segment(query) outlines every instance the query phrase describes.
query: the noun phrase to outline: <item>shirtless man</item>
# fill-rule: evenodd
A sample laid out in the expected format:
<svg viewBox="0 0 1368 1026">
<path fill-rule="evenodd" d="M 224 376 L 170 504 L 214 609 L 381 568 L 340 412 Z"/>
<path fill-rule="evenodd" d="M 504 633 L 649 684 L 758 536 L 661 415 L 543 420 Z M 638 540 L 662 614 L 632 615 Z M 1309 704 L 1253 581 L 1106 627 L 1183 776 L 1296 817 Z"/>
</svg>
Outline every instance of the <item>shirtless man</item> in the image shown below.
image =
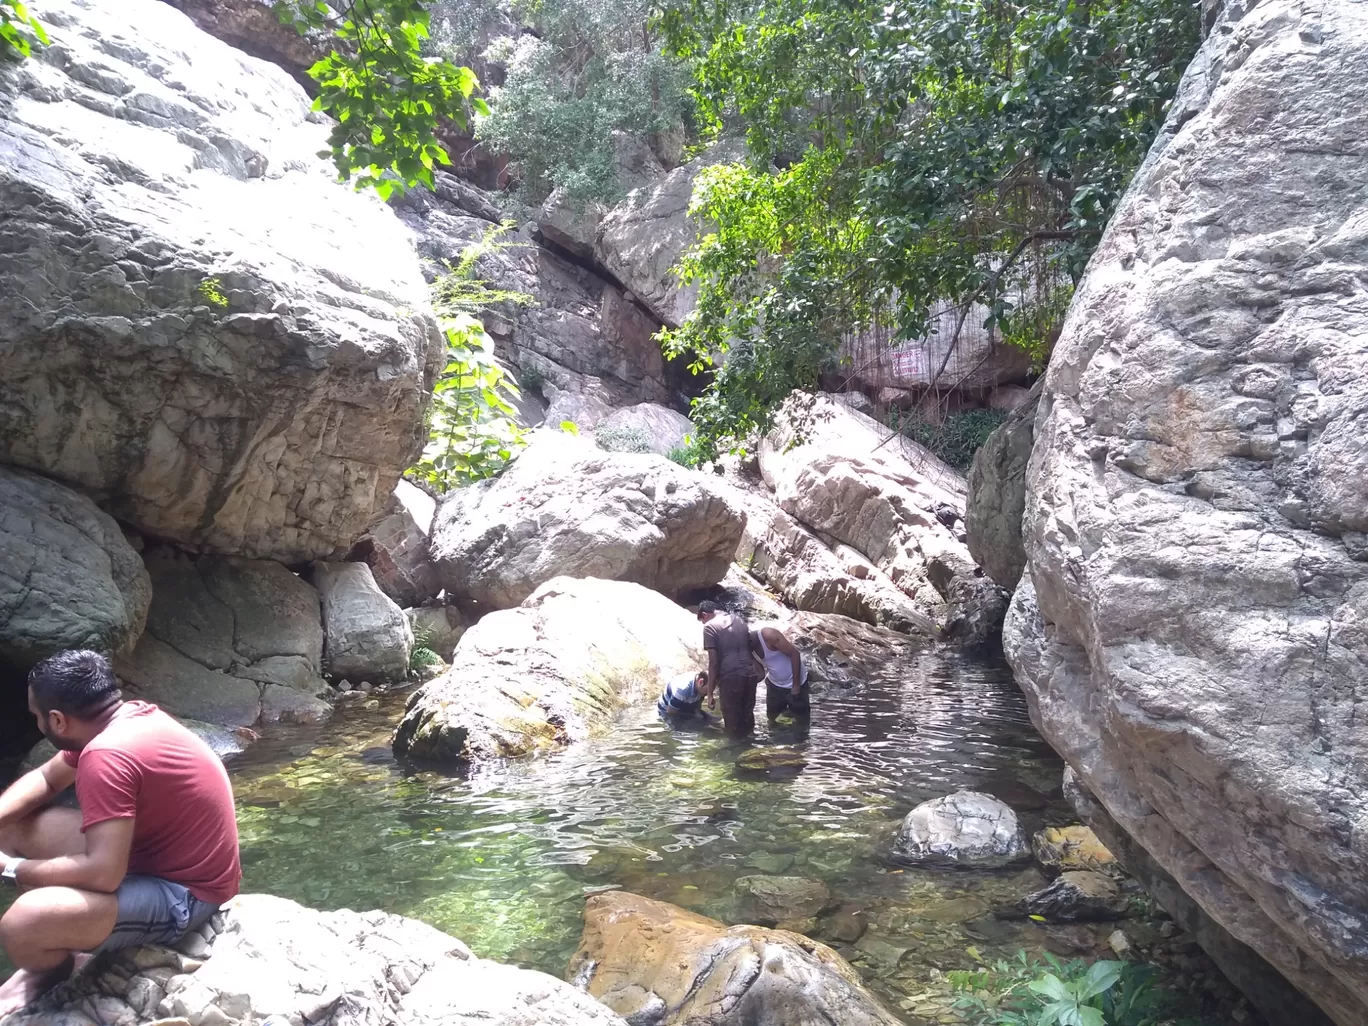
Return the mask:
<svg viewBox="0 0 1368 1026">
<path fill-rule="evenodd" d="M 18 969 L 0 988 L 0 1017 L 24 1007 L 71 973 L 77 954 L 150 944 L 174 945 L 237 894 L 241 876 L 232 790 L 221 762 L 201 740 L 153 704 L 123 701 L 108 660 L 93 651 L 66 651 L 40 662 L 29 675 L 29 706 L 41 730 L 60 753 L 0 794 L 0 879 L 21 891 L 0 922 L 0 946 Z M 74 782 L 81 811 L 49 805 L 52 800 Z"/>
</svg>

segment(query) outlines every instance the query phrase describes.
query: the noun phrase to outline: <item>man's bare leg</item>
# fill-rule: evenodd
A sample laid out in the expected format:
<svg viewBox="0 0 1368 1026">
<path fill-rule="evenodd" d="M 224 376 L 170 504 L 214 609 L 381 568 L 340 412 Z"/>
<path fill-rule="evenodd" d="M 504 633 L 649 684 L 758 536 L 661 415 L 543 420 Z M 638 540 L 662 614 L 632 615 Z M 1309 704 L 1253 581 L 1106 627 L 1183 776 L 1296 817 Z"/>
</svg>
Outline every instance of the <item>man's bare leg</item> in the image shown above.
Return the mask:
<svg viewBox="0 0 1368 1026">
<path fill-rule="evenodd" d="M 0 945 L 19 970 L 0 987 L 0 1017 L 23 1008 L 71 974 L 74 953 L 94 950 L 109 936 L 116 922 L 118 905 L 116 896 L 62 887 L 44 887 L 22 893 L 0 921 Z"/>
</svg>

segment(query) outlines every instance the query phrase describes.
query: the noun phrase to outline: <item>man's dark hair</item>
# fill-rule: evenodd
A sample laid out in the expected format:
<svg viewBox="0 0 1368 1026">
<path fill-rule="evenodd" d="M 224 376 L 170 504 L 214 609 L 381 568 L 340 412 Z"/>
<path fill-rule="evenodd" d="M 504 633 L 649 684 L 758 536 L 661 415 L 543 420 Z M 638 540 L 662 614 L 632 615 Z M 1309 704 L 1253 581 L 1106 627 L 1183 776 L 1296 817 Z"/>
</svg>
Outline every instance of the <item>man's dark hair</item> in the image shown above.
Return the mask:
<svg viewBox="0 0 1368 1026">
<path fill-rule="evenodd" d="M 87 650 L 67 650 L 39 662 L 29 673 L 28 682 L 39 710 L 45 714 L 55 710 L 78 719 L 84 719 L 103 711 L 120 697 L 118 683 L 109 661 L 102 654 Z"/>
<path fill-rule="evenodd" d="M 706 600 L 699 603 L 698 610 L 699 614 L 721 612 L 721 606 L 715 602 L 710 600 Z"/>
</svg>

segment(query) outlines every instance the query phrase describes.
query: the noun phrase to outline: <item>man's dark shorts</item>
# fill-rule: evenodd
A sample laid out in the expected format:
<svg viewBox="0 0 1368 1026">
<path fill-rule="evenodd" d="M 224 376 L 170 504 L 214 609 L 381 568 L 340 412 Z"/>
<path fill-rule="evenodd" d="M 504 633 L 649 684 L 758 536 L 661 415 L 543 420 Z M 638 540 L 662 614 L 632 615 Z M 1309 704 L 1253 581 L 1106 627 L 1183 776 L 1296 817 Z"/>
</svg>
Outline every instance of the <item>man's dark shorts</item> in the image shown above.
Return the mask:
<svg viewBox="0 0 1368 1026">
<path fill-rule="evenodd" d="M 728 734 L 734 737 L 746 737 L 754 732 L 755 724 L 754 708 L 756 696 L 757 682 L 754 677 L 731 676 L 722 678 L 719 682 L 718 689 L 725 729 Z"/>
<path fill-rule="evenodd" d="M 116 891 L 118 910 L 115 926 L 110 936 L 96 950 L 105 951 L 149 945 L 174 946 L 190 932 L 200 928 L 220 907 L 203 901 L 181 885 L 159 877 L 142 875 L 129 875 Z"/>
<path fill-rule="evenodd" d="M 785 711 L 791 712 L 795 718 L 804 718 L 810 716 L 810 684 L 803 684 L 798 695 L 793 695 L 791 687 L 779 688 L 766 683 L 766 710 L 768 720 L 773 721 Z"/>
</svg>

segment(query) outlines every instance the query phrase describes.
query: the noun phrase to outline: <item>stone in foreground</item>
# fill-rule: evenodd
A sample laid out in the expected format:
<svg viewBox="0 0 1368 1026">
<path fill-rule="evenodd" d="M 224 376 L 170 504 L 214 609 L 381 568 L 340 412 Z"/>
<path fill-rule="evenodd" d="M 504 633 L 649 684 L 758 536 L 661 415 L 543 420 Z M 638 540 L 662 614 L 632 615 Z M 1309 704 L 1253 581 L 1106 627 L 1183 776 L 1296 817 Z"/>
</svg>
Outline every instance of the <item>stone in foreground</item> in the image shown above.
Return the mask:
<svg viewBox="0 0 1368 1026">
<path fill-rule="evenodd" d="M 743 908 L 742 914 L 748 921 L 771 926 L 780 922 L 805 920 L 815 917 L 825 910 L 831 902 L 830 891 L 822 881 L 804 877 L 788 876 L 752 875 L 738 878 L 734 886 Z"/>
<path fill-rule="evenodd" d="M 97 497 L 104 509 L 145 533 L 203 550 L 296 562 L 343 553 L 367 525 L 424 444 L 423 407 L 442 347 L 410 236 L 380 200 L 335 183 L 330 165 L 317 156 L 329 131 L 302 88 L 280 69 L 218 42 L 169 5 L 151 0 L 34 0 L 29 10 L 47 27 L 53 43 L 0 70 L 0 208 L 5 211 L 0 313 L 0 460 L 68 482 Z"/>
<path fill-rule="evenodd" d="M 495 610 L 516 606 L 550 578 L 566 576 L 632 581 L 671 595 L 717 583 L 725 576 L 741 535 L 741 516 L 731 508 L 723 491 L 703 476 L 655 455 L 603 452 L 584 439 L 549 431 L 528 448 L 500 477 L 454 491 L 438 510 L 430 545 L 449 597 Z"/>
<path fill-rule="evenodd" d="M 380 912 L 316 912 L 279 897 L 247 894 L 234 900 L 218 919 L 220 930 L 209 927 L 180 945 L 182 953 L 164 948 L 138 948 L 94 964 L 27 1012 L 4 1019 L 4 1026 L 135 1026 L 156 1021 L 201 1026 L 257 1026 L 268 1019 L 295 1026 L 624 1026 L 620 1017 L 551 976 L 475 958 L 463 943 L 419 922 Z"/>
<path fill-rule="evenodd" d="M 558 578 L 543 585 L 518 608 L 490 613 L 464 633 L 453 654 L 451 669 L 413 694 L 393 743 L 398 754 L 446 762 L 468 762 L 523 754 L 580 740 L 606 725 L 617 710 L 628 704 L 654 702 L 671 676 L 705 667 L 701 630 L 695 617 L 657 593 L 631 583 L 590 579 Z"/>
<path fill-rule="evenodd" d="M 897 863 L 943 865 L 983 869 L 1001 868 L 1028 858 L 1031 852 L 1013 809 L 996 798 L 978 792 L 963 791 L 923 803 L 908 813 L 899 832 L 892 857 Z"/>
<path fill-rule="evenodd" d="M 1355 283 L 1368 278 L 1368 6 L 1268 1 L 1225 5 L 1175 98 L 1166 124 L 1118 208 L 1080 284 L 1049 365 L 1028 472 L 1023 536 L 1029 564 L 1007 618 L 1003 642 L 1039 729 L 1110 815 L 1222 926 L 1269 961 L 1343 1026 L 1368 1023 L 1368 735 L 1360 714 L 1368 693 L 1368 300 Z"/>
<path fill-rule="evenodd" d="M 585 930 L 568 970 L 572 981 L 635 1026 L 858 1026 L 896 1026 L 899 1022 L 864 988 L 856 972 L 832 949 L 798 934 L 752 926 L 729 926 L 668 904 L 622 891 L 589 897 L 585 910 Z"/>
</svg>

